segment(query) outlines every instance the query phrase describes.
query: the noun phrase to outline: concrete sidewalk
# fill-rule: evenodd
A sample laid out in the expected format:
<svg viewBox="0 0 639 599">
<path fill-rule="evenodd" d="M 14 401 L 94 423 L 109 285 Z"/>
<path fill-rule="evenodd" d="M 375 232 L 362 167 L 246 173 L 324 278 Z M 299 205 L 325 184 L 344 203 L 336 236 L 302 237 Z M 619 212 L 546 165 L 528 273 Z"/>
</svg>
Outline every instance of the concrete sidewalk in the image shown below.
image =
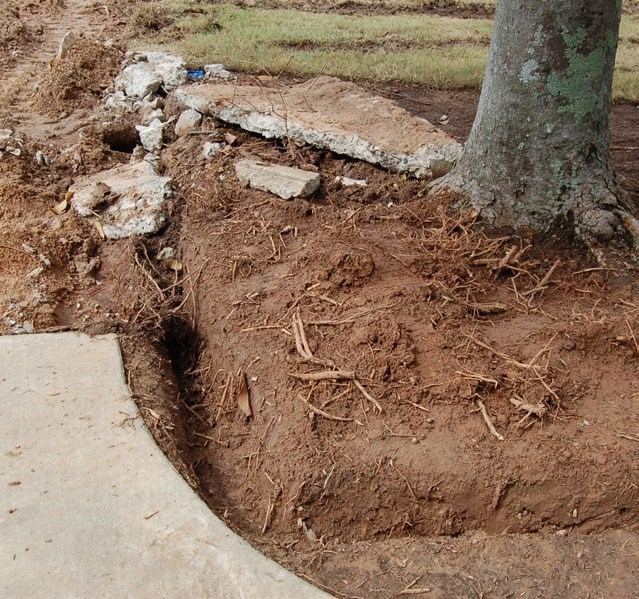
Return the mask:
<svg viewBox="0 0 639 599">
<path fill-rule="evenodd" d="M 258 553 L 213 515 L 161 453 L 141 421 L 125 383 L 118 342 L 114 335 L 92 338 L 76 333 L 0 337 L 0 595 L 7 598 L 60 597 L 87 597 L 272 598 L 318 598 L 329 597 Z"/>
</svg>

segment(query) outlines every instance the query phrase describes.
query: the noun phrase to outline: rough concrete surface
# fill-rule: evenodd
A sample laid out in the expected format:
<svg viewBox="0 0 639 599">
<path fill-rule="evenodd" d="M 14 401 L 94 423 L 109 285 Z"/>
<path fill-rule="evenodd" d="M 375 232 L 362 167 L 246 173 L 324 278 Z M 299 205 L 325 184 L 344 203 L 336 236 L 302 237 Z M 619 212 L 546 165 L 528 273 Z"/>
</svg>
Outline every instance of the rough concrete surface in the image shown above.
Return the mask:
<svg viewBox="0 0 639 599">
<path fill-rule="evenodd" d="M 173 468 L 151 439 L 128 393 L 116 336 L 108 335 L 92 339 L 79 333 L 0 337 L 0 485 L 0 596 L 10 598 L 128 597 L 141 598 L 176 597 L 212 597 L 217 599 L 312 598 L 328 597 L 255 551 L 217 519 Z"/>
<path fill-rule="evenodd" d="M 74 193 L 71 202 L 78 213 L 83 216 L 92 218 L 99 222 L 106 237 L 112 239 L 117 239 L 135 235 L 151 234 L 157 232 L 166 223 L 166 201 L 171 195 L 171 178 L 160 176 L 152 165 L 145 161 L 134 164 L 122 166 L 79 179 L 69 190 Z M 110 190 L 110 195 L 101 203 L 97 203 L 96 193 L 105 186 Z"/>
<path fill-rule="evenodd" d="M 245 159 L 239 161 L 235 166 L 236 173 L 240 182 L 253 188 L 272 193 L 283 199 L 289 199 L 299 197 L 308 197 L 317 191 L 321 183 L 321 176 L 317 173 L 285 166 L 265 164 L 254 160 Z"/>
<path fill-rule="evenodd" d="M 190 108 L 269 138 L 286 138 L 376 164 L 395 172 L 407 172 L 419 177 L 436 178 L 448 172 L 461 154 L 462 146 L 451 137 L 424 119 L 413 116 L 390 100 L 373 95 L 355 84 L 326 76 L 322 76 L 304 83 L 290 87 L 267 88 L 256 86 L 239 86 L 232 84 L 211 84 L 179 87 L 175 93 L 178 101 Z"/>
</svg>

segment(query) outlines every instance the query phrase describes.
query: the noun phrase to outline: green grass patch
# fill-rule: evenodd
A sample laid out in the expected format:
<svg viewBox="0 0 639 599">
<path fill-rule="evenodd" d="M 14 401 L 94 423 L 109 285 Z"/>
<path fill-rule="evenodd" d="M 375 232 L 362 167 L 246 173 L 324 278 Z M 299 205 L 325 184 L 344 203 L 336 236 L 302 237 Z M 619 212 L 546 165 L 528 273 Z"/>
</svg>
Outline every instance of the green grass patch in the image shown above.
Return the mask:
<svg viewBox="0 0 639 599">
<path fill-rule="evenodd" d="M 157 33 L 148 32 L 134 42 L 132 46 L 164 48 L 181 53 L 193 66 L 220 61 L 235 70 L 263 74 L 280 74 L 307 76 L 325 74 L 350 79 L 361 79 L 380 82 L 416 83 L 440 89 L 479 88 L 484 74 L 492 29 L 492 20 L 410 13 L 375 15 L 346 15 L 335 12 L 314 13 L 297 10 L 242 8 L 227 4 L 195 4 L 182 0 L 164 0 L 161 10 L 172 16 L 173 24 Z M 615 98 L 639 101 L 639 15 L 626 13 L 623 18 L 614 88 Z M 409 3 L 413 0 L 384 0 L 381 4 Z M 625 9 L 632 11 L 636 4 L 632 2 Z M 457 6 L 467 0 L 453 0 Z"/>
</svg>

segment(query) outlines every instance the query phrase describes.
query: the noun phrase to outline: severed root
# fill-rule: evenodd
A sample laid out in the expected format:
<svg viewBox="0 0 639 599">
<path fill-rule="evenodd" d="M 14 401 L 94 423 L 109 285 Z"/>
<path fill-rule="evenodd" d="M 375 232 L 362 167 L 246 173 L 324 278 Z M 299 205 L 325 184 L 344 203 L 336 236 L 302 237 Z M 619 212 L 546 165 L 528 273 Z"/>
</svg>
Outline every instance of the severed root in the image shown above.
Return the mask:
<svg viewBox="0 0 639 599">
<path fill-rule="evenodd" d="M 537 293 L 546 289 L 551 278 L 555 271 L 561 264 L 561 259 L 557 259 L 548 272 L 538 284 L 532 289 L 522 294 L 524 296 L 533 296 Z"/>
<path fill-rule="evenodd" d="M 534 414 L 540 419 L 546 414 L 547 408 L 545 404 L 532 405 L 524 401 L 520 398 L 518 396 L 510 398 L 510 403 L 519 409 L 527 413 L 517 422 L 517 426 L 521 426 L 530 416 Z"/>
<path fill-rule="evenodd" d="M 304 361 L 315 364 L 332 368 L 334 367 L 334 362 L 331 360 L 327 360 L 316 358 L 310 349 L 306 336 L 302 319 L 299 310 L 294 315 L 292 321 L 292 326 L 295 338 L 296 348 L 299 354 Z"/>
<path fill-rule="evenodd" d="M 355 380 L 355 373 L 351 371 L 321 371 L 323 372 L 309 373 L 290 373 L 289 376 L 304 381 L 338 380 Z"/>
<path fill-rule="evenodd" d="M 480 399 L 474 399 L 479 408 L 484 420 L 486 423 L 491 434 L 501 441 L 504 441 L 504 438 L 496 429 L 488 414 L 485 406 Z"/>
<path fill-rule="evenodd" d="M 331 380 L 335 381 L 342 380 L 351 380 L 368 401 L 372 403 L 380 414 L 384 411 L 379 403 L 373 396 L 369 394 L 363 386 L 355 377 L 355 373 L 351 371 L 321 371 L 323 372 L 309 373 L 291 373 L 288 375 L 299 380 L 314 382 L 325 380 Z"/>
</svg>

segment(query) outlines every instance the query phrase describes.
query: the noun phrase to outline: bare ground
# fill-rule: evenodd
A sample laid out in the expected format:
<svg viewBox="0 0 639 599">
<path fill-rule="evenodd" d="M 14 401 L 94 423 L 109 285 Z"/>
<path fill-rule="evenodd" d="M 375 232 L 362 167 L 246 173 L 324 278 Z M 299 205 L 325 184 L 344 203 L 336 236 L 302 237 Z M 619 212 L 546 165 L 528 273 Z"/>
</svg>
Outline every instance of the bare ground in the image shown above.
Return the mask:
<svg viewBox="0 0 639 599">
<path fill-rule="evenodd" d="M 129 153 L 113 150 L 118 124 L 105 126 L 93 118 L 101 88 L 107 85 L 121 55 L 117 43 L 96 58 L 94 45 L 111 36 L 131 7 L 108 4 L 110 18 L 97 4 L 67 0 L 64 7 L 33 6 L 18 13 L 25 30 L 43 33 L 8 41 L 4 47 L 23 50 L 2 66 L 0 124 L 15 126 L 24 140 L 22 156 L 0 159 L 0 326 L 6 335 L 28 323 L 37 331 L 68 329 L 121 333 L 132 388 L 151 431 L 182 473 L 221 517 L 263 551 L 339 596 L 384 597 L 421 592 L 434 597 L 636 597 L 639 546 L 637 497 L 639 312 L 635 263 L 601 269 L 566 243 L 517 240 L 482 232 L 471 215 L 448 216 L 443 199 L 429 198 L 424 184 L 326 153 L 266 142 L 241 131 L 231 153 L 208 165 L 200 159 L 201 137 L 177 140 L 164 151 L 165 170 L 177 180 L 172 223 L 162 235 L 146 241 L 103 242 L 90 225 L 68 212 L 56 216 L 51 212 L 75 177 L 128 161 Z M 313 201 L 284 202 L 257 191 L 238 188 L 233 172 L 235 159 L 248 152 L 281 163 L 319 169 L 326 183 Z M 386 88 L 380 91 L 433 122 L 448 114 L 447 130 L 463 142 L 472 122 L 477 96 L 465 93 L 438 93 L 418 88 Z M 636 105 L 615 105 L 613 118 L 614 157 L 626 189 L 637 199 L 637 152 Z M 65 62 L 48 66 L 60 37 L 73 26 L 92 33 Z M 178 275 L 162 269 L 154 253 L 168 245 L 178 248 L 185 271 Z M 301 381 L 292 376 L 336 369 L 353 372 L 356 380 Z M 366 189 L 345 189 L 333 180 L 336 174 L 369 180 Z M 245 377 L 254 416 L 247 419 L 236 402 Z M 38 166 L 33 158 L 38 149 L 51 158 L 51 166 Z M 299 353 L 302 330 L 313 357 Z M 40 254 L 53 263 L 38 276 L 24 276 L 45 265 Z"/>
</svg>

